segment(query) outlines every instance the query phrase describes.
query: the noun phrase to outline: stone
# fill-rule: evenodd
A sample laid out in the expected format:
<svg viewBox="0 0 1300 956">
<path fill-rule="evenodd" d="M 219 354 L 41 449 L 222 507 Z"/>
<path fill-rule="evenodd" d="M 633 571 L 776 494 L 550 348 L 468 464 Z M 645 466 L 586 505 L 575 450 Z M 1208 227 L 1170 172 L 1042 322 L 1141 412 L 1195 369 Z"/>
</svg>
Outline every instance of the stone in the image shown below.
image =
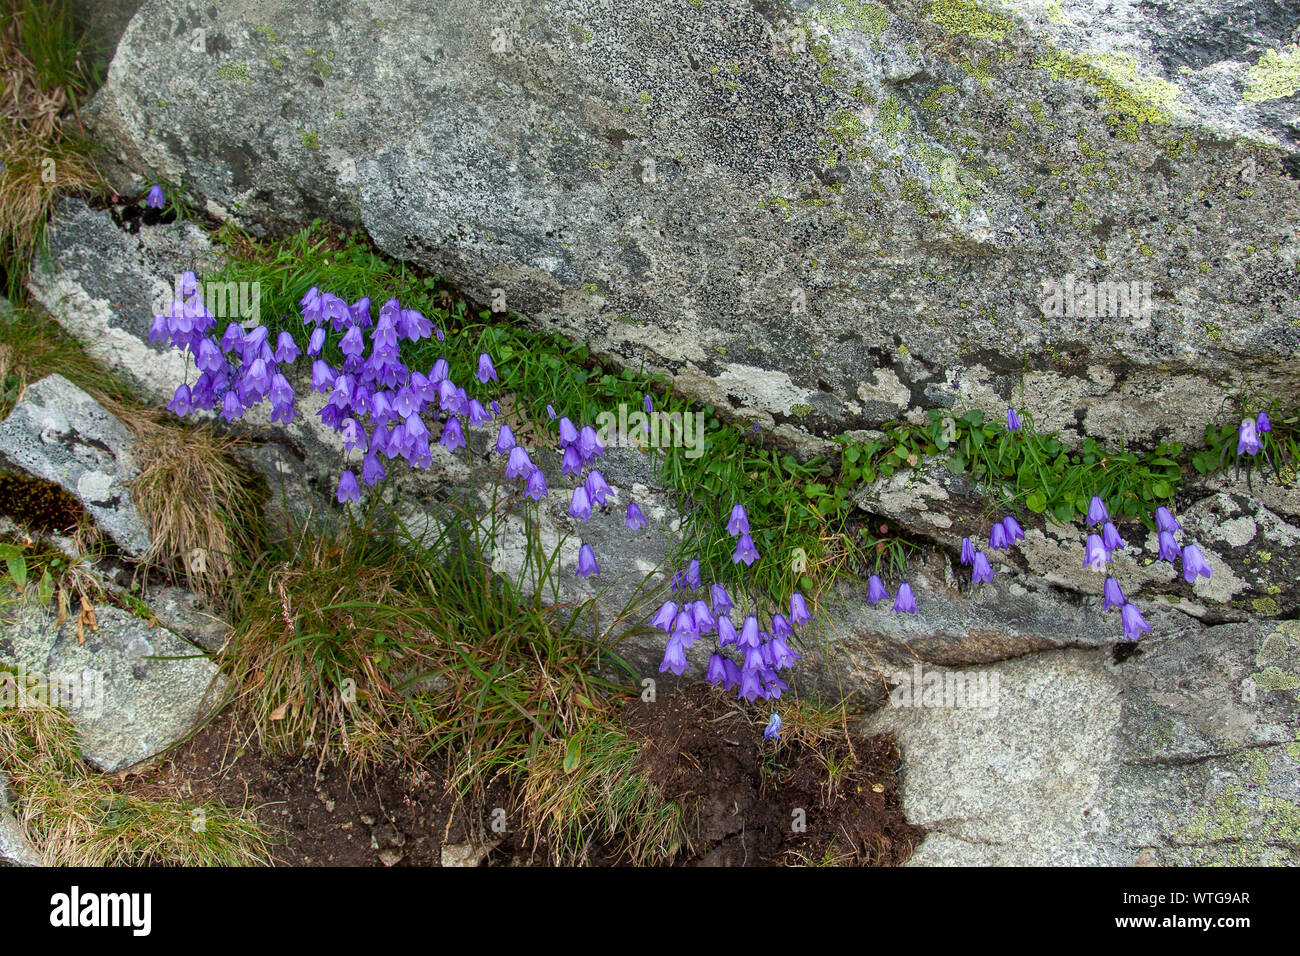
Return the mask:
<svg viewBox="0 0 1300 956">
<path fill-rule="evenodd" d="M 0 773 L 0 866 L 42 866 L 43 861 L 39 853 L 31 843 L 21 825 L 14 815 L 11 802 L 9 781 Z"/>
<path fill-rule="evenodd" d="M 0 424 L 0 462 L 44 480 L 58 484 L 77 498 L 103 531 L 127 553 L 138 559 L 150 551 L 150 535 L 130 495 L 129 484 L 140 472 L 132 450 L 132 438 L 124 425 L 88 394 L 57 373 L 30 385 L 5 421 Z"/>
<path fill-rule="evenodd" d="M 1199 442 L 1206 413 L 1240 391 L 1285 396 L 1300 386 L 1300 297 L 1296 296 L 1297 136 L 1283 57 L 1297 17 L 1279 4 L 1238 32 L 1235 0 L 1127 8 L 1117 21 L 1095 0 L 1067 0 L 1050 16 L 1037 0 L 1014 0 L 989 9 L 955 0 L 862 3 L 717 0 L 684 8 L 584 0 L 559 7 L 410 0 L 265 0 L 202 6 L 186 0 L 148 0 L 126 30 L 86 123 L 126 170 L 118 189 L 141 189 L 159 175 L 182 180 L 211 215 L 278 232 L 321 218 L 364 228 L 384 251 L 442 274 L 479 301 L 494 300 L 616 362 L 666 374 L 676 390 L 811 452 L 827 434 L 876 426 L 931 406 L 977 407 L 997 416 L 1020 394 L 1042 428 L 1137 446 L 1165 439 Z"/>
<path fill-rule="evenodd" d="M 83 755 L 90 765 L 104 772 L 119 772 L 151 758 L 183 739 L 220 700 L 226 682 L 214 663 L 169 629 L 149 626 L 146 622 L 106 602 L 94 607 L 97 629 L 84 628 L 84 644 L 78 644 L 75 615 L 60 625 L 51 613 L 29 602 L 19 601 L 8 605 L 0 616 L 0 657 L 62 694 L 60 698 L 75 726 Z"/>
<path fill-rule="evenodd" d="M 896 732 L 903 756 L 903 809 L 909 820 L 931 829 L 909 865 L 1150 865 L 1155 847 L 1164 865 L 1294 865 L 1300 861 L 1300 709 L 1300 633 L 1295 622 L 1260 621 L 1203 627 L 1191 621 L 1184 633 L 1143 640 L 1140 651 L 1119 663 L 1094 651 L 1053 651 L 975 669 L 996 692 L 993 707 L 954 706 L 950 700 L 923 701 L 921 706 L 885 706 L 866 722 L 871 732 Z M 946 669 L 928 668 L 949 683 L 955 675 Z"/>
</svg>

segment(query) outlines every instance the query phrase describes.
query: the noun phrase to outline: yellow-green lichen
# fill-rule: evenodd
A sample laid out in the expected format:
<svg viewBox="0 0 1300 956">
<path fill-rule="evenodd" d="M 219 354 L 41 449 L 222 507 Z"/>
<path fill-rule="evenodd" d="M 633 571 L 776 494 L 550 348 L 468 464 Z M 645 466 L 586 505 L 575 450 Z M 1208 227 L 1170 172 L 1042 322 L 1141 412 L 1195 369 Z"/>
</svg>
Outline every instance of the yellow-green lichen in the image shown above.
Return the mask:
<svg viewBox="0 0 1300 956">
<path fill-rule="evenodd" d="M 219 78 L 227 80 L 238 80 L 244 82 L 250 82 L 250 75 L 247 65 L 241 62 L 224 64 L 218 68 L 216 72 Z"/>
<path fill-rule="evenodd" d="M 1160 125 L 1170 123 L 1169 108 L 1181 93 L 1178 86 L 1160 77 L 1141 75 L 1134 57 L 1120 54 L 1077 54 L 1055 50 L 1035 61 L 1035 67 L 1047 69 L 1055 79 L 1071 79 L 1086 83 L 1095 89 L 1103 104 L 1113 115 L 1123 137 L 1136 139 L 1137 123 Z"/>
<path fill-rule="evenodd" d="M 1268 50 L 1261 56 L 1260 60 L 1246 71 L 1247 88 L 1243 95 L 1244 100 L 1254 102 L 1266 101 L 1288 97 L 1300 89 L 1300 45 L 1292 45 L 1280 50 Z"/>
<path fill-rule="evenodd" d="M 306 148 L 314 150 L 320 147 L 319 137 L 318 132 L 299 129 L 299 136 L 303 146 Z"/>
<path fill-rule="evenodd" d="M 1005 38 L 1014 26 L 1014 21 L 1009 17 L 992 11 L 973 0 L 932 0 L 925 11 L 924 16 L 950 33 L 962 34 L 976 39 L 997 40 Z"/>
<path fill-rule="evenodd" d="M 854 0 L 835 0 L 835 2 L 819 3 L 809 14 L 811 19 L 832 31 L 855 30 L 876 37 L 880 36 L 887 27 L 888 14 L 886 8 L 870 2 L 854 2 Z"/>
</svg>

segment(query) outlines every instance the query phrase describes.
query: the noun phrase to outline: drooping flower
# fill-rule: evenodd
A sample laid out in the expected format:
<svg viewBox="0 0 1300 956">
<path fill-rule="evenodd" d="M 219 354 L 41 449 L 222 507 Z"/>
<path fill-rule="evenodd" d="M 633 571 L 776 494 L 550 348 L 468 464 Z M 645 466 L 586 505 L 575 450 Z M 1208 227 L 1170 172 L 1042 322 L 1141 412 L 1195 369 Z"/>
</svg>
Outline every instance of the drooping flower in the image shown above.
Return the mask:
<svg viewBox="0 0 1300 956">
<path fill-rule="evenodd" d="M 548 413 L 549 420 L 553 421 L 557 419 L 557 414 L 552 404 L 548 403 L 546 407 L 547 415 Z"/>
<path fill-rule="evenodd" d="M 1249 419 L 1243 419 L 1239 428 L 1239 439 L 1236 454 L 1241 455 L 1243 451 L 1253 456 L 1258 454 L 1260 447 L 1256 424 Z"/>
<path fill-rule="evenodd" d="M 724 664 L 725 656 L 715 652 L 710 658 L 705 677 L 706 681 L 711 684 L 716 686 L 724 683 L 726 676 L 726 670 Z"/>
<path fill-rule="evenodd" d="M 165 200 L 161 186 L 156 183 L 149 191 L 146 198 L 145 204 L 147 208 L 160 209 L 164 208 L 165 204 Z"/>
<path fill-rule="evenodd" d="M 487 353 L 483 353 L 479 356 L 477 371 L 477 378 L 480 383 L 485 383 L 490 380 L 500 380 L 490 357 Z"/>
<path fill-rule="evenodd" d="M 748 533 L 743 533 L 737 540 L 736 548 L 733 557 L 733 565 L 742 561 L 750 567 L 760 556 L 756 549 L 752 539 Z"/>
<path fill-rule="evenodd" d="M 244 407 L 240 402 L 236 393 L 233 389 L 227 392 L 223 400 L 222 416 L 228 423 L 241 418 L 245 410 Z"/>
<path fill-rule="evenodd" d="M 325 327 L 319 326 L 313 330 L 310 337 L 307 352 L 308 355 L 315 356 L 319 354 L 326 340 L 327 333 Z"/>
<path fill-rule="evenodd" d="M 534 469 L 527 480 L 525 488 L 525 495 L 535 501 L 539 501 L 543 498 L 548 496 L 548 490 L 545 479 L 544 474 L 541 469 Z"/>
<path fill-rule="evenodd" d="M 1100 535 L 1094 533 L 1088 536 L 1085 551 L 1085 557 L 1082 567 L 1099 571 L 1103 569 L 1105 563 L 1111 560 Z"/>
<path fill-rule="evenodd" d="M 1014 408 L 1008 406 L 1007 413 L 1007 430 L 1015 433 L 1021 429 L 1021 422 Z"/>
<path fill-rule="evenodd" d="M 1260 434 L 1271 432 L 1271 422 L 1266 412 L 1261 410 L 1257 416 L 1256 425 L 1256 432 Z"/>
<path fill-rule="evenodd" d="M 770 740 L 775 740 L 779 738 L 782 723 L 780 717 L 777 713 L 773 712 L 770 717 L 767 725 L 764 730 L 764 738 Z"/>
<path fill-rule="evenodd" d="M 1125 639 L 1132 641 L 1137 641 L 1142 633 L 1150 631 L 1151 627 L 1147 624 L 1137 606 L 1131 603 L 1126 603 L 1121 606 L 1121 618 L 1125 634 Z"/>
<path fill-rule="evenodd" d="M 559 422 L 559 430 L 561 445 L 566 446 L 576 443 L 578 439 L 578 431 L 571 421 L 568 417 L 562 417 Z"/>
<path fill-rule="evenodd" d="M 1009 515 L 1003 519 L 1002 524 L 1006 532 L 1009 544 L 1014 544 L 1015 541 L 1025 539 L 1024 531 L 1013 516 Z"/>
<path fill-rule="evenodd" d="M 599 574 L 600 570 L 597 564 L 592 547 L 588 544 L 584 544 L 580 547 L 578 559 L 578 567 L 575 575 L 586 577 Z"/>
<path fill-rule="evenodd" d="M 664 603 L 652 619 L 650 623 L 655 628 L 670 632 L 671 625 L 678 612 L 678 605 L 671 600 Z"/>
<path fill-rule="evenodd" d="M 276 363 L 292 363 L 300 354 L 300 350 L 291 334 L 286 331 L 282 331 L 277 338 L 277 342 L 274 357 Z"/>
<path fill-rule="evenodd" d="M 772 631 L 774 638 L 779 637 L 793 637 L 793 630 L 789 623 L 783 615 L 779 613 L 772 614 Z"/>
<path fill-rule="evenodd" d="M 1124 549 L 1126 544 L 1111 521 L 1106 521 L 1103 527 L 1102 534 L 1103 545 L 1109 553 Z"/>
<path fill-rule="evenodd" d="M 585 462 L 604 455 L 604 446 L 601 442 L 595 430 L 589 424 L 581 429 L 578 439 L 578 448 Z"/>
<path fill-rule="evenodd" d="M 1003 523 L 999 522 L 992 525 L 989 538 L 989 547 L 994 551 L 1006 549 L 1009 545 L 1007 529 Z"/>
<path fill-rule="evenodd" d="M 881 579 L 878 575 L 873 574 L 869 578 L 868 595 L 868 599 L 874 606 L 882 600 L 888 599 L 890 596 Z"/>
<path fill-rule="evenodd" d="M 699 590 L 701 586 L 701 566 L 698 559 L 692 559 L 688 564 L 685 572 L 684 579 L 689 588 L 693 590 Z"/>
<path fill-rule="evenodd" d="M 468 413 L 469 423 L 472 426 L 481 426 L 489 423 L 492 419 L 491 415 L 478 399 L 472 399 L 469 403 Z"/>
<path fill-rule="evenodd" d="M 746 668 L 741 670 L 741 675 L 738 699 L 743 699 L 750 701 L 763 696 L 763 690 L 761 676 L 757 670 Z"/>
<path fill-rule="evenodd" d="M 734 603 L 731 599 L 729 594 L 724 586 L 719 583 L 715 583 L 710 586 L 710 598 L 713 611 L 715 615 L 725 615 L 734 607 Z"/>
<path fill-rule="evenodd" d="M 681 641 L 674 636 L 669 639 L 666 646 L 665 653 L 660 669 L 661 673 L 669 670 L 679 677 L 689 667 L 685 654 L 685 648 Z"/>
<path fill-rule="evenodd" d="M 379 461 L 376 455 L 373 451 L 366 455 L 363 461 L 362 474 L 362 479 L 368 486 L 372 487 L 386 476 L 386 470 Z"/>
<path fill-rule="evenodd" d="M 630 501 L 627 507 L 626 512 L 625 526 L 630 530 L 638 530 L 645 527 L 648 523 L 646 517 L 636 503 Z"/>
<path fill-rule="evenodd" d="M 499 430 L 495 448 L 498 453 L 505 454 L 515 447 L 515 439 L 512 431 L 508 424 L 503 423 Z"/>
<path fill-rule="evenodd" d="M 1160 506 L 1156 510 L 1155 514 L 1158 531 L 1171 532 L 1180 530 L 1181 526 L 1176 520 L 1168 508 L 1164 506 Z"/>
<path fill-rule="evenodd" d="M 464 447 L 466 443 L 463 431 L 459 421 L 456 417 L 451 417 L 445 422 L 439 444 L 451 451 Z M 408 435 L 411 430 L 408 424 Z M 418 417 L 412 416 L 418 422 Z"/>
<path fill-rule="evenodd" d="M 589 520 L 592 512 L 590 498 L 584 486 L 578 486 L 573 490 L 570 507 L 568 513 L 572 516 L 585 522 Z"/>
<path fill-rule="evenodd" d="M 588 475 L 584 484 L 589 498 L 595 505 L 603 505 L 612 491 L 601 472 L 593 469 Z"/>
<path fill-rule="evenodd" d="M 336 499 L 340 504 L 349 501 L 356 502 L 360 500 L 360 492 L 355 474 L 350 469 L 343 472 L 339 481 L 336 495 Z"/>
<path fill-rule="evenodd" d="M 572 474 L 576 475 L 580 473 L 582 469 L 582 458 L 575 443 L 565 448 L 563 455 L 561 469 L 561 474 Z"/>
<path fill-rule="evenodd" d="M 729 616 L 720 613 L 716 618 L 719 645 L 724 646 L 738 643 L 738 635 L 735 627 Z"/>
<path fill-rule="evenodd" d="M 653 404 L 652 399 L 649 393 L 644 393 L 644 404 L 645 414 L 649 415 L 653 413 Z"/>
<path fill-rule="evenodd" d="M 1126 603 L 1125 597 L 1117 581 L 1112 577 L 1107 577 L 1104 587 L 1104 610 L 1108 610 L 1114 607 L 1120 607 Z"/>
<path fill-rule="evenodd" d="M 179 417 L 185 417 L 192 408 L 191 389 L 187 384 L 181 384 L 176 390 L 172 399 L 166 407 Z"/>
<path fill-rule="evenodd" d="M 1100 496 L 1094 495 L 1090 500 L 1087 512 L 1088 525 L 1098 525 L 1110 519 L 1105 505 Z"/>
<path fill-rule="evenodd" d="M 893 609 L 896 612 L 913 613 L 917 613 L 918 609 L 915 602 L 913 592 L 909 583 L 903 582 L 899 586 Z"/>
<path fill-rule="evenodd" d="M 691 603 L 691 614 L 696 627 L 700 634 L 709 634 L 715 630 L 716 622 L 706 602 L 702 600 L 697 600 Z"/>
<path fill-rule="evenodd" d="M 811 616 L 808 610 L 806 602 L 803 596 L 800 593 L 796 592 L 791 595 L 790 602 L 790 620 L 795 625 L 800 625 L 810 620 Z"/>
<path fill-rule="evenodd" d="M 1163 530 L 1158 533 L 1158 539 L 1159 559 L 1163 561 L 1174 562 L 1182 552 L 1177 544 L 1173 531 Z"/>
<path fill-rule="evenodd" d="M 790 648 L 784 637 L 774 635 L 767 647 L 770 653 L 773 668 L 778 670 L 788 667 L 801 657 Z"/>
<path fill-rule="evenodd" d="M 752 615 L 745 617 L 738 640 L 738 646 L 744 648 L 759 647 L 759 631 L 757 619 Z"/>
<path fill-rule="evenodd" d="M 1198 575 L 1210 578 L 1213 572 L 1198 546 L 1194 544 L 1188 544 L 1183 551 L 1183 575 L 1186 582 L 1192 584 Z"/>
<path fill-rule="evenodd" d="M 515 478 L 529 475 L 536 466 L 532 462 L 526 450 L 521 446 L 516 445 L 510 450 L 505 473 L 505 478 Z"/>
<path fill-rule="evenodd" d="M 972 583 L 991 583 L 995 573 L 986 555 L 982 551 L 976 553 L 972 563 Z"/>
<path fill-rule="evenodd" d="M 972 542 L 969 537 L 964 537 L 961 546 L 961 557 L 960 562 L 963 566 L 969 565 L 974 561 L 975 555 L 975 550 Z"/>
<path fill-rule="evenodd" d="M 750 530 L 746 510 L 742 504 L 736 504 L 732 510 L 726 528 L 729 534 L 734 537 L 741 534 L 748 534 Z"/>
</svg>

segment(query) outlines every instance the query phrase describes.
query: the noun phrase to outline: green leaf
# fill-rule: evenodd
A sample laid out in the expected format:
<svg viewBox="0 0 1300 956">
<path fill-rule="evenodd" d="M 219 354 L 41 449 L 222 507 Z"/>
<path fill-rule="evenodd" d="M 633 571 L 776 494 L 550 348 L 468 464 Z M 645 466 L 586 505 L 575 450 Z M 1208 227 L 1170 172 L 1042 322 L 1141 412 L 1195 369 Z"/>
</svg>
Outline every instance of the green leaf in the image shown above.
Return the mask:
<svg viewBox="0 0 1300 956">
<path fill-rule="evenodd" d="M 1053 513 L 1058 520 L 1062 523 L 1067 523 L 1071 521 L 1074 515 L 1074 506 L 1069 502 L 1061 502 L 1053 507 Z"/>
<path fill-rule="evenodd" d="M 0 543 L 0 560 L 12 560 L 21 556 L 23 552 L 23 548 L 7 543 Z"/>
<path fill-rule="evenodd" d="M 47 604 L 53 595 L 54 587 L 54 583 L 53 578 L 48 568 L 43 571 L 38 587 L 40 600 L 42 605 Z"/>
<path fill-rule="evenodd" d="M 581 758 L 581 739 L 575 736 L 569 739 L 563 763 L 563 769 L 566 774 L 572 773 L 578 768 Z"/>
<path fill-rule="evenodd" d="M 1047 502 L 1046 496 L 1040 491 L 1035 491 L 1028 496 L 1026 500 L 1026 506 L 1035 513 L 1041 514 L 1045 510 Z"/>
<path fill-rule="evenodd" d="M 1165 481 L 1156 481 L 1151 487 L 1152 493 L 1158 498 L 1168 498 L 1171 493 L 1170 485 Z"/>
<path fill-rule="evenodd" d="M 22 590 L 25 586 L 27 579 L 27 568 L 25 560 L 21 555 L 17 557 L 6 560 L 10 576 L 18 589 Z"/>
</svg>

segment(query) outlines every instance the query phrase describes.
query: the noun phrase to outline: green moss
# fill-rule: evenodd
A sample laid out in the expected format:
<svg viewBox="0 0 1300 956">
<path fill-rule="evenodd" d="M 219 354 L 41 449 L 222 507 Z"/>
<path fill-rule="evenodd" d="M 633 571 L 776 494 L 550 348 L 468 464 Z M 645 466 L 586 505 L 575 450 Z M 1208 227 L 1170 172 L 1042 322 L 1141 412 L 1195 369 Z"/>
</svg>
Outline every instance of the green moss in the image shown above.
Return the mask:
<svg viewBox="0 0 1300 956">
<path fill-rule="evenodd" d="M 1015 25 L 1011 18 L 989 10 L 973 0 L 932 0 L 925 11 L 924 16 L 950 33 L 962 34 L 976 39 L 997 40 L 1004 39 Z"/>
<path fill-rule="evenodd" d="M 1258 62 L 1246 71 L 1247 88 L 1243 95 L 1245 101 L 1258 102 L 1284 98 L 1300 90 L 1300 45 L 1292 45 L 1280 50 L 1267 50 Z"/>
<path fill-rule="evenodd" d="M 318 132 L 299 129 L 299 136 L 304 147 L 313 150 L 318 149 L 320 145 Z"/>
<path fill-rule="evenodd" d="M 939 108 L 938 99 L 942 96 L 951 93 L 959 92 L 959 88 L 951 84 L 942 84 L 927 94 L 920 104 L 922 109 L 928 113 L 932 113 Z"/>
<path fill-rule="evenodd" d="M 803 418 L 810 414 L 815 410 L 813 406 L 805 404 L 796 404 L 791 407 L 790 414 L 796 417 Z"/>
</svg>

